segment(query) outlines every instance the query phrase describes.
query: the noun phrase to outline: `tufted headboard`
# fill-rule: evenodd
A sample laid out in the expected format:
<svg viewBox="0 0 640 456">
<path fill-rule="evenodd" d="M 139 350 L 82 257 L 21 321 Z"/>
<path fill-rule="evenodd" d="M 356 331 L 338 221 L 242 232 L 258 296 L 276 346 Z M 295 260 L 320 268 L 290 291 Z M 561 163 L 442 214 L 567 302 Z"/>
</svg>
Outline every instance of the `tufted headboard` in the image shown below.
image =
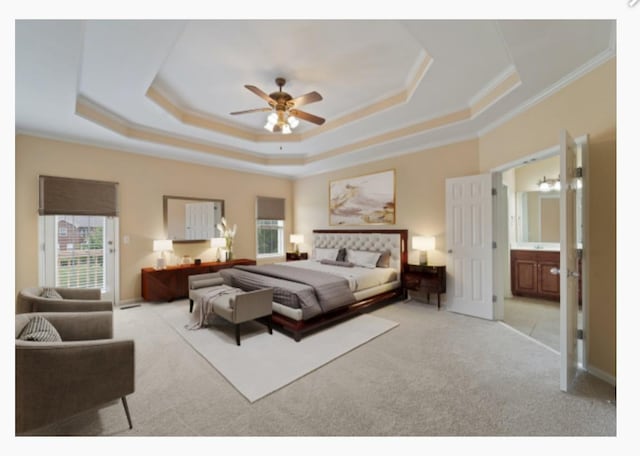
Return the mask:
<svg viewBox="0 0 640 456">
<path fill-rule="evenodd" d="M 389 249 L 391 252 L 390 266 L 400 273 L 404 264 L 406 264 L 408 259 L 407 248 L 408 230 L 314 230 L 313 243 L 313 248 L 339 248 L 344 247 L 349 249 L 380 252 Z"/>
</svg>

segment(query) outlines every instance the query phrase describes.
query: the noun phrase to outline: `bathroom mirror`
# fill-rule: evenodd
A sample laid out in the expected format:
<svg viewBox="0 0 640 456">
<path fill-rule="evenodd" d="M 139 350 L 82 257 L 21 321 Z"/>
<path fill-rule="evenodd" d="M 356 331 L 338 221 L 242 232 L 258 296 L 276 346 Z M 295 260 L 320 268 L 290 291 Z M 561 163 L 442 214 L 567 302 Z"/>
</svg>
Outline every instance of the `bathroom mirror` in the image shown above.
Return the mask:
<svg viewBox="0 0 640 456">
<path fill-rule="evenodd" d="M 203 242 L 222 235 L 216 227 L 224 215 L 224 200 L 164 195 L 163 200 L 164 222 L 166 239 L 171 239 L 174 243 Z"/>
<path fill-rule="evenodd" d="M 560 196 L 559 192 L 547 192 L 530 191 L 516 193 L 516 230 L 518 242 L 529 242 L 556 243 L 560 242 Z"/>
</svg>

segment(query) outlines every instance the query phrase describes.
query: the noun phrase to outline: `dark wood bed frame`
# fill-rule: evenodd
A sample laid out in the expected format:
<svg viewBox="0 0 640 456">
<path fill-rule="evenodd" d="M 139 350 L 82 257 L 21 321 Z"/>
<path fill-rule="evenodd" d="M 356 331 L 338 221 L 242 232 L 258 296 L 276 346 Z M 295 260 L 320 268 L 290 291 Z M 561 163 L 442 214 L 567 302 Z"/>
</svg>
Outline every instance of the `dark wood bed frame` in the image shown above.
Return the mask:
<svg viewBox="0 0 640 456">
<path fill-rule="evenodd" d="M 402 287 L 394 289 L 362 300 L 345 307 L 311 318 L 313 319 L 298 321 L 274 312 L 272 315 L 272 324 L 274 328 L 287 335 L 293 337 L 295 341 L 300 341 L 302 336 L 344 320 L 362 313 L 367 309 L 371 308 L 375 305 L 382 305 L 402 296 Z M 408 230 L 399 229 L 391 230 L 378 229 L 346 230 L 314 230 L 313 233 L 320 233 L 377 234 L 399 234 L 401 239 L 401 260 L 400 275 L 408 261 L 408 249 L 407 251 Z"/>
</svg>

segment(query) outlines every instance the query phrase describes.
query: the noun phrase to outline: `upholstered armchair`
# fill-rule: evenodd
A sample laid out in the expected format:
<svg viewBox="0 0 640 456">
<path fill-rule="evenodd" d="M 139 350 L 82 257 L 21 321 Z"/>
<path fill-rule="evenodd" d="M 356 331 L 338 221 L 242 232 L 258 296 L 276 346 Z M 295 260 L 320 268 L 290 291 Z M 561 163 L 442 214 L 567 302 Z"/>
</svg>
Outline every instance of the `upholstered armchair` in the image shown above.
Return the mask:
<svg viewBox="0 0 640 456">
<path fill-rule="evenodd" d="M 33 430 L 84 411 L 99 407 L 111 401 L 121 399 L 130 428 L 133 428 L 125 396 L 134 392 L 134 340 L 113 339 L 113 312 L 108 311 L 92 312 L 61 312 L 16 314 L 15 319 L 15 412 L 15 433 L 19 434 Z M 19 339 L 30 331 L 27 325 L 38 316 L 43 317 L 55 330 L 61 341 L 45 342 Z M 32 334 L 43 334 L 39 327 Z M 47 336 L 40 339 L 51 339 Z"/>
<path fill-rule="evenodd" d="M 42 287 L 29 287 L 21 290 L 16 297 L 16 314 L 22 313 L 39 312 L 70 312 L 101 311 L 112 310 L 113 306 L 112 302 L 107 300 L 101 300 L 101 289 L 95 289 L 65 288 L 58 287 L 52 288 L 60 297 L 47 298 L 41 295 L 45 289 Z"/>
</svg>

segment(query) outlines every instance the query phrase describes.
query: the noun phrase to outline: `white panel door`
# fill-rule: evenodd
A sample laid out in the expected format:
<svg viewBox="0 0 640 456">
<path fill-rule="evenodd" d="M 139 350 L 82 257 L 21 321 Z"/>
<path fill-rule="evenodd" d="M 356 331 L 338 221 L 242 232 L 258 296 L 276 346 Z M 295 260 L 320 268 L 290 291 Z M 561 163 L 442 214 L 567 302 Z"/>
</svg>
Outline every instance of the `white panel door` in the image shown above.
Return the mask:
<svg viewBox="0 0 640 456">
<path fill-rule="evenodd" d="M 560 205 L 560 246 L 561 250 L 560 255 L 560 315 L 561 390 L 565 391 L 569 390 L 577 372 L 578 366 L 577 338 L 578 320 L 578 285 L 579 281 L 578 262 L 578 246 L 576 222 L 576 203 L 577 179 L 576 174 L 578 149 L 575 142 L 566 131 L 562 131 L 560 137 L 561 198 Z"/>
<path fill-rule="evenodd" d="M 484 174 L 450 179 L 446 180 L 447 262 L 447 310 L 472 316 L 494 320 L 493 300 L 492 243 L 492 174 Z"/>
</svg>

